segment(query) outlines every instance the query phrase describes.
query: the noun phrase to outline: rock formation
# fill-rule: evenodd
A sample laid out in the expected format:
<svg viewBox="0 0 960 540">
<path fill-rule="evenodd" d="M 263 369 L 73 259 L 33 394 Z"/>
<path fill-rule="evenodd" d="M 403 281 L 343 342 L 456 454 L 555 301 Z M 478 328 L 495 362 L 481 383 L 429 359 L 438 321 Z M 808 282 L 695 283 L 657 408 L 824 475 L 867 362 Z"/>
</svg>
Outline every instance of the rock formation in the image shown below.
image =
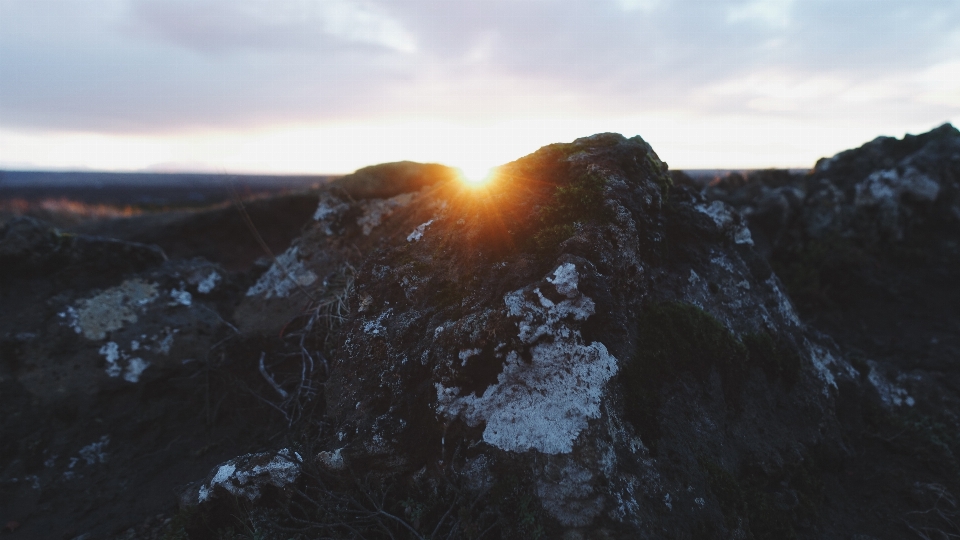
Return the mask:
<svg viewBox="0 0 960 540">
<path fill-rule="evenodd" d="M 901 141 L 883 138 L 819 163 L 809 176 L 771 171 L 721 179 L 704 188 L 674 178 L 646 141 L 607 133 L 550 146 L 498 169 L 486 185 L 469 186 L 444 167 L 404 163 L 369 167 L 322 188 L 314 216 L 286 252 L 244 273 L 232 273 L 200 259 L 168 260 L 155 247 L 91 237 L 67 237 L 33 220 L 14 221 L 0 232 L 3 439 L 0 507 L 31 530 L 110 538 L 161 531 L 173 538 L 241 537 L 483 538 L 935 538 L 958 534 L 955 495 L 960 489 L 957 362 L 960 351 L 960 198 L 960 132 L 948 126 Z M 158 494 L 134 506 L 120 501 L 131 482 L 170 494 L 165 507 Z M 60 500 L 73 513 L 45 529 L 35 523 Z M 165 527 L 136 526 L 148 514 L 164 513 Z M 71 503 L 92 492 L 90 508 Z"/>
</svg>

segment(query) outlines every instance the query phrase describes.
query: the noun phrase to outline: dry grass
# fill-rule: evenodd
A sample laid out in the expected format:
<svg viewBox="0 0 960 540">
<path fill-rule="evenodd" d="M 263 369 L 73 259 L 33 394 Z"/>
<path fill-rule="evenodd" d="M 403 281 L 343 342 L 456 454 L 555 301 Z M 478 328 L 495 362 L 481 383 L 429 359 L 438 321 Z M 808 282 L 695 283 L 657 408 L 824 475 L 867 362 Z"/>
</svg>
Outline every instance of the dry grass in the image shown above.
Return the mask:
<svg viewBox="0 0 960 540">
<path fill-rule="evenodd" d="M 145 212 L 141 209 L 132 205 L 117 206 L 115 205 L 86 203 L 65 198 L 52 198 L 35 201 L 30 201 L 20 198 L 0 199 L 0 224 L 14 218 L 26 215 L 39 218 L 59 226 L 72 225 L 87 221 L 137 216 Z"/>
</svg>

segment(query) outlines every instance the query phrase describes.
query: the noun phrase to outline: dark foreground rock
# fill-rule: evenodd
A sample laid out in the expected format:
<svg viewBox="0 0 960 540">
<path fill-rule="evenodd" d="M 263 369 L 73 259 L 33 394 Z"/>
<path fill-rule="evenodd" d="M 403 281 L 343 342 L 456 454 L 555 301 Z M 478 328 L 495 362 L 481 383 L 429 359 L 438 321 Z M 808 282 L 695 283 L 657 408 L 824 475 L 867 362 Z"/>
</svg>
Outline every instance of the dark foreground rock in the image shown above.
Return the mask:
<svg viewBox="0 0 960 540">
<path fill-rule="evenodd" d="M 319 192 L 319 204 L 299 238 L 269 265 L 234 274 L 204 260 L 168 260 L 154 247 L 95 238 L 67 237 L 30 220 L 11 223 L 0 234 L 4 406 L 0 518 L 18 521 L 17 535 L 89 539 L 158 534 L 173 538 L 948 538 L 959 533 L 955 495 L 960 489 L 957 363 L 960 352 L 959 133 L 947 126 L 906 140 L 881 139 L 821 162 L 809 176 L 779 171 L 722 179 L 703 189 L 669 170 L 642 139 L 603 134 L 549 147 L 500 168 L 488 186 L 469 187 L 444 168 L 402 162 L 364 169 Z"/>
<path fill-rule="evenodd" d="M 709 197 L 731 201 L 745 214 L 754 238 L 765 238 L 770 259 L 806 322 L 835 340 L 858 371 L 863 384 L 842 386 L 839 412 L 849 446 L 857 457 L 851 461 L 838 500 L 851 508 L 872 508 L 878 522 L 891 524 L 890 537 L 942 537 L 957 533 L 955 510 L 960 439 L 957 367 L 960 351 L 960 132 L 948 124 L 923 134 L 898 140 L 886 136 L 819 162 L 810 175 L 775 184 L 750 179 L 738 187 L 721 181 L 706 191 Z M 759 192 L 757 197 L 742 196 L 748 188 Z"/>
<path fill-rule="evenodd" d="M 231 387 L 230 366 L 242 359 L 226 357 L 236 336 L 219 314 L 240 291 L 236 282 L 221 267 L 202 260 L 168 260 L 157 247 L 103 238 L 67 235 L 27 217 L 10 222 L 0 233 L 0 445 L 0 505 L 4 520 L 16 523 L 16 535 L 28 538 L 110 538 L 151 519 L 152 527 L 160 526 L 171 514 L 170 496 L 216 463 L 254 445 L 264 428 L 255 422 L 245 425 L 240 415 L 251 403 Z"/>
</svg>

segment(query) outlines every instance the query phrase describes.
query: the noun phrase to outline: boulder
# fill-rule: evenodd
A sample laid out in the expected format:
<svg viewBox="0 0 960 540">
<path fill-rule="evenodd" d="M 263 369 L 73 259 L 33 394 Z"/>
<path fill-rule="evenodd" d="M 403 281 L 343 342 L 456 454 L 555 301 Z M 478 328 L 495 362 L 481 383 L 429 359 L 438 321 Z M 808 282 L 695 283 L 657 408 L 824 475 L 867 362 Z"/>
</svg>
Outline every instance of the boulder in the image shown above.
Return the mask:
<svg viewBox="0 0 960 540">
<path fill-rule="evenodd" d="M 406 162 L 365 168 L 319 189 L 316 210 L 288 249 L 239 273 L 201 259 L 173 259 L 144 244 L 62 233 L 36 220 L 15 220 L 0 230 L 0 431 L 0 518 L 17 523 L 17 535 L 86 537 L 271 538 L 901 538 L 957 535 L 956 494 L 960 492 L 960 385 L 955 364 L 960 352 L 960 220 L 956 219 L 959 133 L 946 126 L 902 141 L 882 138 L 819 163 L 809 174 L 772 170 L 726 176 L 707 185 L 668 168 L 643 139 L 601 134 L 547 147 L 497 169 L 484 186 L 462 183 L 453 169 Z"/>
<path fill-rule="evenodd" d="M 258 433 L 256 415 L 247 414 L 249 426 L 239 425 L 232 409 L 244 402 L 227 384 L 234 354 L 225 359 L 239 336 L 223 316 L 241 293 L 234 277 L 219 266 L 201 259 L 168 260 L 158 247 L 105 238 L 65 234 L 35 219 L 14 219 L 0 230 L 0 515 L 21 524 L 16 534 L 34 538 L 109 537 L 149 521 L 155 529 L 176 509 L 170 495 L 220 461 L 249 449 L 246 443 L 229 442 L 229 438 Z"/>
<path fill-rule="evenodd" d="M 503 537 L 580 535 L 655 536 L 665 529 L 679 536 L 758 536 L 819 530 L 812 520 L 823 486 L 804 483 L 806 476 L 843 458 L 844 448 L 835 410 L 838 384 L 857 376 L 830 341 L 803 327 L 777 276 L 755 249 L 745 221 L 727 204 L 707 201 L 690 187 L 673 185 L 666 166 L 643 139 L 604 134 L 550 146 L 499 169 L 481 189 L 450 180 L 387 198 L 350 200 L 335 189 L 322 193 L 314 222 L 248 293 L 237 312 L 238 321 L 273 301 L 287 317 L 324 297 L 344 295 L 351 309 L 340 327 L 325 388 L 327 428 L 304 455 L 303 498 L 319 510 L 307 514 L 304 532 L 343 532 L 344 516 L 331 511 L 345 500 L 358 504 L 364 518 L 350 527 L 383 526 L 406 532 L 464 535 L 476 528 L 494 530 Z M 332 285 L 341 268 L 349 268 L 350 286 Z M 274 328 L 259 319 L 244 328 Z M 455 519 L 451 505 L 468 504 Z M 800 498 L 810 505 L 779 504 Z"/>
</svg>

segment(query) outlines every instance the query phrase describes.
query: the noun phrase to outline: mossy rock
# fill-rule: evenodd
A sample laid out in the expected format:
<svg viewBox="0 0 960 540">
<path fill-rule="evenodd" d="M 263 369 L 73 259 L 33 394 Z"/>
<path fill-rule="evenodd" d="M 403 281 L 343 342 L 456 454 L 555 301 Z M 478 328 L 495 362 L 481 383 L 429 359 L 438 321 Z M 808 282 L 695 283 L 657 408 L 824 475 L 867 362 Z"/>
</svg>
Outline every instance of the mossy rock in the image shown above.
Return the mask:
<svg viewBox="0 0 960 540">
<path fill-rule="evenodd" d="M 736 409 L 740 407 L 743 386 L 750 370 L 755 368 L 763 371 L 771 382 L 782 382 L 789 389 L 799 380 L 802 359 L 789 344 L 765 331 L 744 334 L 741 341 L 715 318 L 698 307 L 688 304 L 672 302 L 645 306 L 638 322 L 638 337 L 636 353 L 622 368 L 621 377 L 625 394 L 625 416 L 638 430 L 648 443 L 655 445 L 660 433 L 657 417 L 660 404 L 660 390 L 663 385 L 688 374 L 704 384 L 714 369 L 719 374 L 727 406 Z"/>
<path fill-rule="evenodd" d="M 351 174 L 332 181 L 329 186 L 337 190 L 341 190 L 354 199 L 388 198 L 405 193 L 417 191 L 425 187 L 457 178 L 458 174 L 455 169 L 439 164 L 426 164 L 408 161 L 401 161 L 364 167 Z"/>
<path fill-rule="evenodd" d="M 660 386 L 688 373 L 704 383 L 714 368 L 719 372 L 728 401 L 737 402 L 747 366 L 747 349 L 731 332 L 712 316 L 696 306 L 674 302 L 646 306 L 638 322 L 637 354 L 622 368 L 621 377 L 625 393 L 625 411 L 627 419 L 636 427 L 649 443 L 654 444 L 659 437 L 660 431 L 656 416 L 660 406 Z"/>
<path fill-rule="evenodd" d="M 604 195 L 606 179 L 595 173 L 586 173 L 577 177 L 571 182 L 557 186 L 550 201 L 539 209 L 538 214 L 541 226 L 532 238 L 537 251 L 544 252 L 554 249 L 559 243 L 575 234 L 578 225 L 589 222 L 601 223 L 610 222 L 611 214 L 604 204 Z"/>
</svg>

